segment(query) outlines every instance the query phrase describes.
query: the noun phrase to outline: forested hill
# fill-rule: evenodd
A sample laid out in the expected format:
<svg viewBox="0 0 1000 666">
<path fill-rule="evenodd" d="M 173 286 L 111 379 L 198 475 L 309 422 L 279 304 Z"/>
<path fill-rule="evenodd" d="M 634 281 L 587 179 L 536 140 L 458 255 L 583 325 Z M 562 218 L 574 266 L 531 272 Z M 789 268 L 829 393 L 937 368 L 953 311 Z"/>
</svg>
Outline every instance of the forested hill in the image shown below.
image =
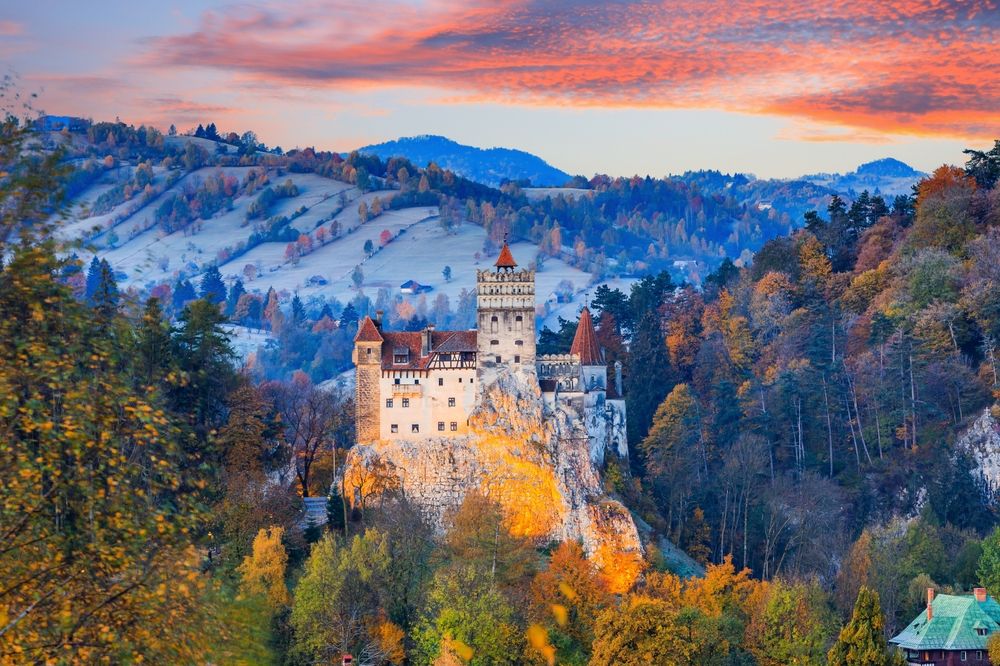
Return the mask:
<svg viewBox="0 0 1000 666">
<path fill-rule="evenodd" d="M 495 187 L 506 181 L 525 181 L 535 186 L 563 186 L 571 180 L 571 176 L 530 153 L 514 149 L 498 147 L 483 149 L 458 143 L 442 136 L 430 135 L 412 136 L 360 148 L 357 152 L 379 156 L 384 160 L 394 157 L 403 157 L 422 167 L 432 162 L 459 175 L 474 181 Z"/>
<path fill-rule="evenodd" d="M 801 179 L 833 189 L 839 193 L 853 197 L 864 191 L 876 192 L 888 197 L 903 194 L 910 194 L 914 185 L 927 174 L 914 169 L 904 162 L 891 158 L 884 158 L 860 165 L 855 171 L 847 173 L 822 173 L 802 176 Z"/>
</svg>

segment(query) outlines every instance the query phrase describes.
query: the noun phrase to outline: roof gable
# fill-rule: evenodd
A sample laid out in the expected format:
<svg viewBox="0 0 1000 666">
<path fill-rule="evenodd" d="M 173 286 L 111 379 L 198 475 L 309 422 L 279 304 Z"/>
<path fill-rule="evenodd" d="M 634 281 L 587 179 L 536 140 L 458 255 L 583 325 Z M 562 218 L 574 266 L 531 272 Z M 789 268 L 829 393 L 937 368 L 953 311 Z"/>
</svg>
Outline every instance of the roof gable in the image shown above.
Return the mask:
<svg viewBox="0 0 1000 666">
<path fill-rule="evenodd" d="M 979 602 L 972 596 L 939 595 L 931 602 L 932 616 L 928 622 L 926 609 L 899 634 L 891 639 L 892 643 L 914 650 L 932 649 L 955 650 L 984 649 L 990 635 L 1000 631 L 1000 605 L 990 596 L 983 602 Z M 977 629 L 986 629 L 985 635 L 978 634 Z"/>
</svg>

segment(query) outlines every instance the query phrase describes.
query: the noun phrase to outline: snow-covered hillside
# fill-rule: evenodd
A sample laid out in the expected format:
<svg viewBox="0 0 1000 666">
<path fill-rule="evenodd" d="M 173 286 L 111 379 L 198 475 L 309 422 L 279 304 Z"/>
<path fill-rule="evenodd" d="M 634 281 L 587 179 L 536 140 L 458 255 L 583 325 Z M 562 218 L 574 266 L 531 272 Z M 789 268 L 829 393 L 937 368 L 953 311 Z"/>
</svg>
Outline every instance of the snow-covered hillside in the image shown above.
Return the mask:
<svg viewBox="0 0 1000 666">
<path fill-rule="evenodd" d="M 264 294 L 270 289 L 302 297 L 321 296 L 347 302 L 360 292 L 374 299 L 380 289 L 388 289 L 393 296 L 400 294 L 400 284 L 412 279 L 432 289 L 424 294 L 404 296 L 414 302 L 446 293 L 453 308 L 462 289 L 475 289 L 475 270 L 492 266 L 494 257 L 484 256 L 485 231 L 469 222 L 447 231 L 441 225 L 436 207 L 426 206 L 388 210 L 362 223 L 358 206 L 363 202 L 371 209 L 376 198 L 388 202 L 394 191 L 361 192 L 349 184 L 310 173 L 268 173 L 272 184 L 292 181 L 299 195 L 278 199 L 268 210 L 267 217 L 288 216 L 297 232 L 311 236 L 312 249 L 301 256 L 287 258 L 288 242 L 264 242 L 242 250 L 261 223 L 247 221 L 247 210 L 259 193 L 234 197 L 232 208 L 168 234 L 155 219 L 159 204 L 219 173 L 243 182 L 252 167 L 207 167 L 186 175 L 156 167 L 152 185 L 164 190 L 143 205 L 137 196 L 98 216 L 87 216 L 99 196 L 130 178 L 131 168 L 126 166 L 112 171 L 76 198 L 59 234 L 65 239 L 79 239 L 86 244 L 77 253 L 86 264 L 92 256 L 108 259 L 119 277 L 119 286 L 147 292 L 160 283 L 174 284 L 179 278 L 190 279 L 196 284 L 206 269 L 217 264 L 228 286 L 240 277 L 248 291 Z M 575 318 L 585 291 L 593 292 L 592 276 L 557 259 L 545 258 L 537 274 L 537 290 L 540 313 L 547 324 L 554 325 L 558 315 Z M 521 241 L 511 247 L 516 258 L 523 266 L 535 263 L 538 247 Z M 247 354 L 260 339 L 247 335 L 239 350 Z M 364 277 L 359 291 L 351 275 L 358 266 Z M 369 255 L 364 250 L 369 240 L 375 251 Z M 452 271 L 448 281 L 442 273 L 447 265 Z"/>
</svg>

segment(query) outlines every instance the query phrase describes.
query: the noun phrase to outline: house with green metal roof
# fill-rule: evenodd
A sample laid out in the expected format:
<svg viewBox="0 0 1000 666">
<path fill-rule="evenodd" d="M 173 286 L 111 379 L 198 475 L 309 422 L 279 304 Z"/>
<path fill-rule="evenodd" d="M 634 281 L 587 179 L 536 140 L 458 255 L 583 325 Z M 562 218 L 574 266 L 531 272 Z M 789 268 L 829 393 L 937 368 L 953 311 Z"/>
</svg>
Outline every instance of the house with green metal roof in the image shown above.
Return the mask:
<svg viewBox="0 0 1000 666">
<path fill-rule="evenodd" d="M 992 634 L 1000 631 L 1000 604 L 982 588 L 976 588 L 973 595 L 936 595 L 931 587 L 927 596 L 927 605 L 924 611 L 890 642 L 903 650 L 908 664 L 915 666 L 983 666 L 990 664 L 987 654 L 987 641 Z"/>
</svg>

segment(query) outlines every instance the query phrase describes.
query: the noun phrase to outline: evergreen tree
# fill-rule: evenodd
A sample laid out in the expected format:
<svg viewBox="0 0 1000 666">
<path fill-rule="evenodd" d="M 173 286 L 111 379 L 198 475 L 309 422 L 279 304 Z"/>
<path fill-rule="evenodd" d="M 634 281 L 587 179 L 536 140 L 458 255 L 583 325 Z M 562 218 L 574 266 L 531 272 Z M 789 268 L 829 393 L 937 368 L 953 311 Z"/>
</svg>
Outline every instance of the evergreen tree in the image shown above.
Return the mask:
<svg viewBox="0 0 1000 666">
<path fill-rule="evenodd" d="M 837 640 L 828 653 L 828 666 L 902 666 L 906 663 L 898 653 L 890 652 L 884 633 L 884 620 L 877 592 L 863 585 L 859 591 L 851 619 L 841 631 Z"/>
<path fill-rule="evenodd" d="M 193 286 L 190 280 L 178 280 L 173 289 L 172 304 L 175 312 L 180 312 L 189 302 L 197 299 L 197 295 Z"/>
<path fill-rule="evenodd" d="M 653 418 L 654 412 L 673 386 L 673 380 L 664 336 L 661 330 L 659 317 L 654 310 L 647 310 L 640 320 L 631 345 L 626 387 L 626 397 L 628 413 L 628 440 L 633 445 L 639 442 L 648 430 Z"/>
<path fill-rule="evenodd" d="M 215 305 L 205 300 L 195 300 L 186 307 L 180 317 L 180 326 L 174 334 L 174 355 L 184 380 L 172 386 L 171 397 L 176 411 L 189 414 L 189 421 L 201 443 L 207 442 L 210 431 L 221 426 L 225 411 L 225 397 L 235 384 L 236 374 L 232 364 L 235 354 L 230 346 L 228 337 L 220 327 L 226 320 Z M 198 456 L 205 451 L 197 451 Z"/>
<path fill-rule="evenodd" d="M 205 273 L 202 278 L 200 286 L 200 294 L 201 298 L 210 302 L 217 304 L 224 302 L 226 298 L 227 291 L 218 267 L 213 265 Z"/>
<path fill-rule="evenodd" d="M 359 322 L 359 315 L 353 303 L 349 303 L 342 312 L 339 323 L 341 328 L 348 331 L 352 331 L 354 326 Z"/>
<path fill-rule="evenodd" d="M 237 306 L 239 303 L 240 299 L 246 292 L 242 279 L 237 278 L 229 291 L 227 299 L 226 313 L 230 318 L 235 314 Z"/>
<path fill-rule="evenodd" d="M 162 381 L 168 372 L 172 362 L 171 328 L 164 316 L 159 299 L 154 297 L 148 300 L 135 334 L 135 350 L 134 357 L 136 381 L 137 386 L 153 386 Z"/>
<path fill-rule="evenodd" d="M 99 287 L 101 276 L 101 263 L 95 255 L 90 262 L 86 278 L 85 289 L 85 299 L 88 304 L 93 305 L 94 303 L 93 298 Z"/>
<path fill-rule="evenodd" d="M 291 304 L 292 323 L 296 326 L 302 325 L 306 319 L 306 315 L 304 306 L 299 296 L 296 294 L 293 298 Z"/>
<path fill-rule="evenodd" d="M 119 293 L 116 280 L 112 269 L 109 263 L 105 260 L 101 260 L 99 268 L 99 278 L 97 287 L 91 299 L 94 307 L 99 313 L 106 317 L 110 317 L 117 310 L 119 299 Z"/>
</svg>

